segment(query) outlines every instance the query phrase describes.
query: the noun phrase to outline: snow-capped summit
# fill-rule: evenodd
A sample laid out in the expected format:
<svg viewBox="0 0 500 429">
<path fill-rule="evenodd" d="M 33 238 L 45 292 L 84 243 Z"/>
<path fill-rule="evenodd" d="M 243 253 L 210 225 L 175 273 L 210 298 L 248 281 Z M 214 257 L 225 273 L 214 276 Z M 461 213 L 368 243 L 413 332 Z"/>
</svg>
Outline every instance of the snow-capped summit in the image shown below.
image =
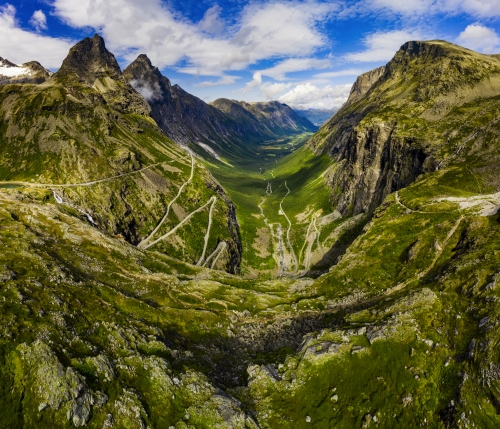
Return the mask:
<svg viewBox="0 0 500 429">
<path fill-rule="evenodd" d="M 4 58 L 0 57 L 0 84 L 21 83 L 32 83 L 36 84 L 44 82 L 52 73 L 44 68 L 41 64 L 35 61 L 31 61 L 20 65 L 15 64 Z"/>
</svg>

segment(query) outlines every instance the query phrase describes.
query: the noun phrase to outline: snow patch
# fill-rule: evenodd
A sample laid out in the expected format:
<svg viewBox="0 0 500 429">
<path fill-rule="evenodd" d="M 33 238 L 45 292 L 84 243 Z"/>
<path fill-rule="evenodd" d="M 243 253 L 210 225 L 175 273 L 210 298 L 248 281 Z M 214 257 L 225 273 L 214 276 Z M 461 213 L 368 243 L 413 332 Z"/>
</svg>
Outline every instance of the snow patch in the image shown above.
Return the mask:
<svg viewBox="0 0 500 429">
<path fill-rule="evenodd" d="M 6 76 L 9 77 L 14 77 L 31 73 L 30 69 L 23 67 L 18 66 L 16 67 L 6 66 L 4 62 L 0 62 L 0 75 Z"/>
<path fill-rule="evenodd" d="M 198 145 L 204 149 L 204 150 L 210 154 L 215 158 L 220 161 L 221 160 L 219 154 L 213 149 L 209 146 L 203 143 L 198 143 Z"/>
</svg>

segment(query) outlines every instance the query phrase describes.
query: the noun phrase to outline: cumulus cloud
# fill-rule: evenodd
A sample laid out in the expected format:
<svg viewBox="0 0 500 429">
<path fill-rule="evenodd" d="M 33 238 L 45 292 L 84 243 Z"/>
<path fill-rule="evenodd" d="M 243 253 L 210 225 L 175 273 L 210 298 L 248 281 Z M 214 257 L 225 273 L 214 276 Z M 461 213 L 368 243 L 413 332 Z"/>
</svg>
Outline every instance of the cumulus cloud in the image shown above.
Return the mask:
<svg viewBox="0 0 500 429">
<path fill-rule="evenodd" d="M 15 63 L 23 63 L 28 61 L 37 60 L 43 65 L 48 68 L 59 68 L 63 60 L 74 42 L 68 39 L 56 38 L 46 36 L 21 29 L 16 18 L 16 10 L 14 6 L 8 4 L 0 7 L 0 56 L 6 58 Z"/>
<path fill-rule="evenodd" d="M 194 85 L 195 87 L 204 88 L 212 87 L 216 86 L 231 85 L 235 83 L 237 79 L 241 78 L 238 76 L 224 75 L 217 81 L 205 81 L 198 84 Z"/>
<path fill-rule="evenodd" d="M 288 92 L 279 98 L 280 102 L 290 105 L 291 107 L 304 109 L 311 108 L 325 108 L 329 109 L 341 106 L 348 98 L 352 86 L 351 84 L 339 85 L 335 86 L 329 85 L 323 87 L 319 87 L 310 83 L 300 84 L 296 86 Z"/>
<path fill-rule="evenodd" d="M 285 91 L 291 87 L 293 85 L 290 83 L 275 83 L 265 82 L 259 87 L 259 91 L 269 100 L 274 100 L 278 94 L 279 94 Z"/>
<path fill-rule="evenodd" d="M 500 37 L 495 31 L 495 30 L 476 23 L 467 26 L 465 30 L 461 32 L 455 41 L 458 44 L 473 50 L 484 53 L 493 53 L 500 52 Z"/>
<path fill-rule="evenodd" d="M 331 59 L 299 58 L 291 58 L 286 60 L 285 60 L 270 68 L 260 71 L 261 75 L 268 76 L 278 80 L 286 80 L 286 73 L 315 69 L 323 69 L 331 66 Z"/>
<path fill-rule="evenodd" d="M 245 93 L 255 88 L 257 88 L 261 94 L 269 100 L 274 100 L 277 95 L 289 89 L 293 85 L 290 83 L 277 83 L 263 82 L 262 75 L 261 71 L 254 73 L 252 81 L 248 82 L 243 90 L 244 94 Z"/>
<path fill-rule="evenodd" d="M 434 34 L 424 34 L 424 32 L 418 29 L 413 30 L 397 30 L 385 32 L 377 32 L 366 37 L 363 41 L 365 48 L 364 50 L 348 54 L 343 58 L 347 61 L 356 62 L 374 62 L 389 61 L 393 57 L 395 53 L 405 42 L 413 40 L 428 40 L 433 38 Z"/>
<path fill-rule="evenodd" d="M 490 18 L 500 16 L 500 1 L 496 0 L 407 0 L 403 1 L 399 0 L 366 0 L 358 5 L 358 10 L 367 10 L 375 12 L 385 11 L 400 15 L 417 17 L 431 14 L 445 13 L 450 15 L 467 14 L 480 18 Z"/>
<path fill-rule="evenodd" d="M 211 35 L 218 35 L 222 34 L 225 28 L 225 22 L 220 18 L 220 14 L 222 10 L 220 6 L 216 5 L 207 10 L 204 15 L 203 19 L 198 23 L 198 28 L 204 32 Z"/>
<path fill-rule="evenodd" d="M 39 32 L 43 29 L 47 29 L 47 22 L 46 17 L 43 11 L 42 10 L 38 10 L 33 13 L 33 14 L 29 22 L 35 29 L 35 30 Z"/>
<path fill-rule="evenodd" d="M 53 0 L 54 13 L 73 28 L 93 27 L 102 34 L 111 50 L 125 59 L 133 60 L 139 51 L 146 52 L 153 62 L 161 68 L 175 65 L 182 61 L 187 65 L 178 71 L 207 76 L 222 76 L 225 71 L 245 69 L 249 65 L 264 59 L 308 56 L 327 43 L 327 38 L 318 29 L 318 24 L 329 18 L 339 7 L 333 2 L 325 3 L 318 0 L 311 0 L 304 2 L 273 2 L 267 3 L 253 2 L 244 7 L 236 24 L 221 31 L 220 7 L 215 6 L 207 11 L 200 23 L 193 23 L 173 14 L 161 0 L 81 0 L 76 3 L 72 0 Z"/>
</svg>

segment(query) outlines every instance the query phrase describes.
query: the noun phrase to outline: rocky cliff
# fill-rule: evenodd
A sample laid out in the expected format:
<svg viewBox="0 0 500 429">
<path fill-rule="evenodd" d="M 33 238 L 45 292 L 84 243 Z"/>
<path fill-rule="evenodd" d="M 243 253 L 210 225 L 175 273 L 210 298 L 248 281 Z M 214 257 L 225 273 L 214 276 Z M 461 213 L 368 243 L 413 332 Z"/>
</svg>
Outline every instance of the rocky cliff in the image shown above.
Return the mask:
<svg viewBox="0 0 500 429">
<path fill-rule="evenodd" d="M 403 45 L 392 60 L 385 66 L 360 76 L 353 86 L 350 98 L 335 116 L 321 128 L 308 144 L 317 153 L 327 152 L 333 159 L 335 167 L 329 176 L 334 204 L 344 214 L 354 214 L 373 211 L 388 194 L 412 183 L 420 174 L 434 170 L 443 159 L 457 149 L 450 145 L 457 117 L 457 108 L 469 102 L 500 96 L 500 62 L 494 56 L 482 55 L 443 41 L 409 42 Z"/>
</svg>

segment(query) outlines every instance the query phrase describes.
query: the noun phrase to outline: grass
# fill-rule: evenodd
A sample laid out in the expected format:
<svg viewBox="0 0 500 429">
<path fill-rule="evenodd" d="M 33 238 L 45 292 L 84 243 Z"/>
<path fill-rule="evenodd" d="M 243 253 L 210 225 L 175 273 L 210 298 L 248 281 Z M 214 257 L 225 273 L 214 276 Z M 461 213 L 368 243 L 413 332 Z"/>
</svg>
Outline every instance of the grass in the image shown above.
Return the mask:
<svg viewBox="0 0 500 429">
<path fill-rule="evenodd" d="M 231 165 L 221 163 L 207 164 L 216 178 L 223 186 L 236 206 L 238 219 L 243 246 L 243 270 L 248 274 L 258 272 L 262 275 L 274 276 L 278 265 L 276 259 L 267 256 L 276 253 L 278 244 L 273 240 L 259 209 L 261 204 L 265 217 L 273 224 L 280 224 L 286 229 L 288 225 L 284 216 L 279 214 L 279 204 L 287 193 L 285 181 L 291 192 L 283 204 L 283 209 L 292 223 L 292 244 L 295 254 L 299 253 L 304 241 L 308 225 L 311 219 L 309 214 L 319 212 L 326 215 L 333 210 L 329 199 L 329 192 L 322 175 L 330 167 L 331 161 L 327 156 L 316 157 L 305 145 L 310 134 L 303 134 L 291 138 L 265 143 L 258 147 L 253 158 L 227 160 Z M 307 210 L 305 218 L 299 222 L 296 217 Z M 269 185 L 272 190 L 272 194 L 265 193 Z"/>
</svg>

